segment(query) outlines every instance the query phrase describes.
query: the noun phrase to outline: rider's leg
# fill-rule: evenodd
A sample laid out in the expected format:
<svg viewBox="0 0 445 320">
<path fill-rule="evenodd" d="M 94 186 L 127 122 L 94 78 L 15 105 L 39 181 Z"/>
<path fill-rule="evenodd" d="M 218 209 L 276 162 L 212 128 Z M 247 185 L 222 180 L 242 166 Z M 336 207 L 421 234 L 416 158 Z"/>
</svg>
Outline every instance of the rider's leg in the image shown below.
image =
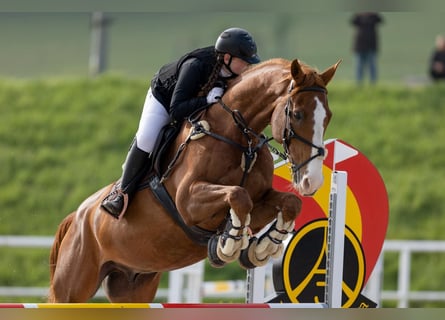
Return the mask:
<svg viewBox="0 0 445 320">
<path fill-rule="evenodd" d="M 162 127 L 169 123 L 170 117 L 163 105 L 153 96 L 151 89 L 149 89 L 146 97 L 135 140 L 129 151 L 124 167 L 121 186 L 119 190 L 114 190 L 102 203 L 103 208 L 116 218 L 118 218 L 124 213 L 130 199 L 137 188 L 137 184 L 146 172 L 151 164 L 149 160 L 149 155 L 152 154 L 160 131 Z"/>
<path fill-rule="evenodd" d="M 136 139 L 135 139 L 127 155 L 123 170 L 122 178 L 120 186 L 109 195 L 102 203 L 102 207 L 115 218 L 119 218 L 124 212 L 136 190 L 139 182 L 149 167 L 151 159 L 150 158 L 150 154 L 138 148 Z"/>
</svg>

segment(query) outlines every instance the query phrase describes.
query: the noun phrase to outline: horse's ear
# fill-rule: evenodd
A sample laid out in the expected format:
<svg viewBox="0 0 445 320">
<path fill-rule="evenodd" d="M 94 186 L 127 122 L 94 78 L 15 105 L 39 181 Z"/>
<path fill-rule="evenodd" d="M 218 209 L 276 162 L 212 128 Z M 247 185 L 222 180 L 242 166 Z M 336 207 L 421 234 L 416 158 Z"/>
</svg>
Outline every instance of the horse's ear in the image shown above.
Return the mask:
<svg viewBox="0 0 445 320">
<path fill-rule="evenodd" d="M 304 78 L 304 74 L 302 70 L 301 66 L 298 60 L 299 59 L 296 59 L 292 61 L 291 68 L 291 74 L 296 83 L 296 84 L 300 84 L 303 80 Z"/>
<path fill-rule="evenodd" d="M 337 69 L 337 68 L 342 61 L 341 58 L 337 63 L 327 69 L 320 74 L 320 75 L 323 80 L 325 85 L 326 85 L 330 82 L 334 75 Z"/>
</svg>

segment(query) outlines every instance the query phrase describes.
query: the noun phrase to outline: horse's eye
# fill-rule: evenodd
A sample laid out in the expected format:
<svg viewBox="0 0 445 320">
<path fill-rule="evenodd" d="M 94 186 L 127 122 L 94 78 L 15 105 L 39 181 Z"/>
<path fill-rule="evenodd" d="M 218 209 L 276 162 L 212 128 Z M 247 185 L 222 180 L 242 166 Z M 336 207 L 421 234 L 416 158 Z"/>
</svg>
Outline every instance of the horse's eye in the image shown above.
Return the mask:
<svg viewBox="0 0 445 320">
<path fill-rule="evenodd" d="M 294 111 L 294 118 L 299 121 L 303 120 L 304 116 L 304 112 L 300 110 L 301 111 Z"/>
</svg>

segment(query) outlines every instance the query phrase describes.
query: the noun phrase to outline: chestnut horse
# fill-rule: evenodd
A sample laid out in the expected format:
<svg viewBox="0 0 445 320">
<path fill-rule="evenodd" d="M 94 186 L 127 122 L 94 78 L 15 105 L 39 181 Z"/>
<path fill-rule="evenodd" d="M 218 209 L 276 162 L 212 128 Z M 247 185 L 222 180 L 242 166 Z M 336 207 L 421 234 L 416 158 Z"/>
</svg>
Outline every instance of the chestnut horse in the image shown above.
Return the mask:
<svg viewBox="0 0 445 320">
<path fill-rule="evenodd" d="M 154 298 L 162 273 L 190 265 L 208 257 L 214 267 L 238 260 L 243 267 L 251 268 L 265 264 L 271 256 L 276 258 L 282 254 L 282 241 L 294 228 L 294 222 L 301 208 L 301 200 L 292 192 L 280 192 L 272 188 L 274 164 L 268 145 L 270 140 L 260 133 L 270 124 L 273 138 L 284 146 L 284 151 L 281 155 L 289 161 L 292 172 L 293 187 L 302 195 L 312 196 L 323 183 L 322 166 L 324 153 L 323 136 L 331 117 L 331 112 L 328 105 L 326 86 L 334 75 L 340 61 L 321 73 L 297 60 L 273 59 L 251 67 L 231 82 L 221 100 L 185 122 L 165 154 L 164 176 L 162 182 L 181 216 L 183 225 L 174 220 L 148 187 L 138 191 L 123 217 L 118 221 L 100 209 L 101 202 L 112 188 L 112 184 L 98 191 L 85 200 L 76 211 L 67 216 L 59 226 L 50 255 L 50 283 L 49 302 L 85 302 L 92 298 L 101 284 L 110 302 L 151 302 Z M 214 235 L 200 242 L 193 238 L 192 228 Z M 258 238 L 252 236 L 274 221 L 264 235 Z"/>
</svg>

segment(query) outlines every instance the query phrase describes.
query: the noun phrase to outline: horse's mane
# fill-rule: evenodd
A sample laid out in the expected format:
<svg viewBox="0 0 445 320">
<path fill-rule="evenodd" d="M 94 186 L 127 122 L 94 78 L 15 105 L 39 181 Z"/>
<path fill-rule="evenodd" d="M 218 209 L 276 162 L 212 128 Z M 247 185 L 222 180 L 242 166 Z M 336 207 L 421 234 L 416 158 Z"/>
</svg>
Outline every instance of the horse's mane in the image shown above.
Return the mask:
<svg viewBox="0 0 445 320">
<path fill-rule="evenodd" d="M 281 81 L 290 81 L 292 78 L 290 71 L 292 61 L 282 58 L 273 58 L 254 65 L 249 66 L 242 74 L 243 78 L 250 78 L 250 76 L 254 76 L 258 73 L 265 69 L 270 68 L 278 68 L 282 70 L 289 71 L 284 73 Z M 305 75 L 304 82 L 297 85 L 300 86 L 317 86 L 324 87 L 326 86 L 319 74 L 319 70 L 308 65 L 300 60 L 299 59 L 299 63 Z M 242 81 L 241 76 L 239 80 L 238 78 L 233 84 Z"/>
<path fill-rule="evenodd" d="M 265 69 L 269 67 L 274 68 L 278 68 L 286 70 L 290 70 L 291 61 L 281 58 L 274 58 L 272 59 L 266 60 L 262 62 L 257 64 L 251 65 L 243 72 L 242 76 L 247 76 L 252 73 L 255 73 L 261 70 Z M 290 77 L 290 73 L 289 76 L 287 77 Z"/>
</svg>

